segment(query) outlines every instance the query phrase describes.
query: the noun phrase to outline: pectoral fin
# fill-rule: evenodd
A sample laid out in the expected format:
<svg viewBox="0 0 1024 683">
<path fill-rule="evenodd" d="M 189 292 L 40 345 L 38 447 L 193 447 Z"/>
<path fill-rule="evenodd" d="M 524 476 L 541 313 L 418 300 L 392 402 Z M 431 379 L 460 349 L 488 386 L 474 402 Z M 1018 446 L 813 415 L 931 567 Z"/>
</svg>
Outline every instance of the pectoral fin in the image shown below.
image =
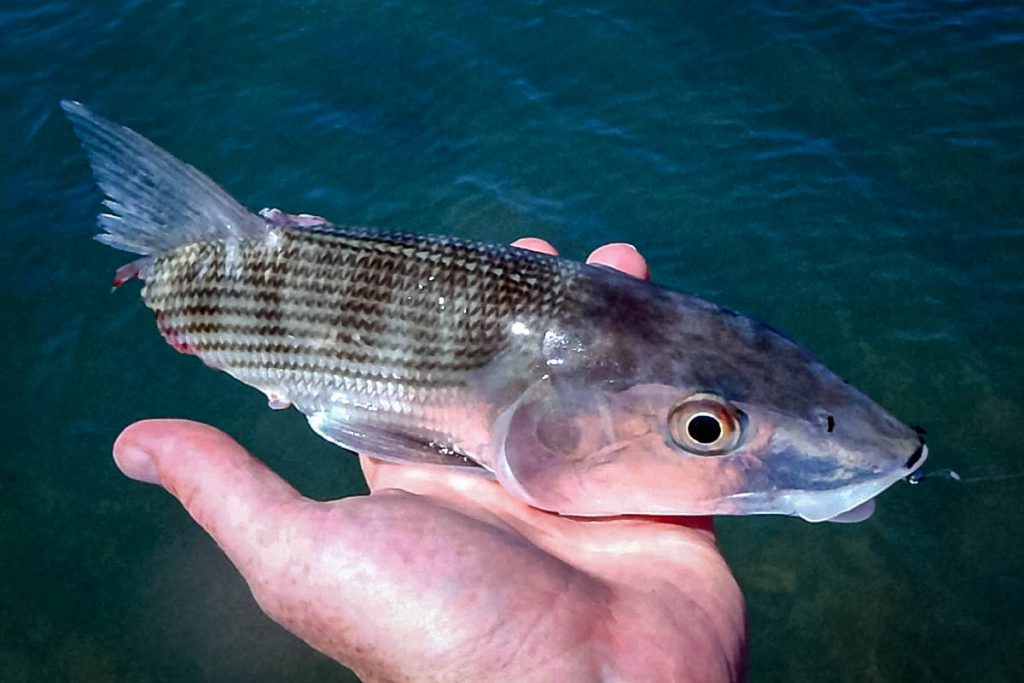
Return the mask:
<svg viewBox="0 0 1024 683">
<path fill-rule="evenodd" d="M 452 448 L 446 446 L 441 435 L 384 424 L 377 414 L 355 408 L 346 407 L 308 414 L 308 422 L 314 431 L 327 440 L 350 450 L 385 460 L 400 462 L 409 462 L 479 469 L 485 471 L 473 460 Z"/>
</svg>

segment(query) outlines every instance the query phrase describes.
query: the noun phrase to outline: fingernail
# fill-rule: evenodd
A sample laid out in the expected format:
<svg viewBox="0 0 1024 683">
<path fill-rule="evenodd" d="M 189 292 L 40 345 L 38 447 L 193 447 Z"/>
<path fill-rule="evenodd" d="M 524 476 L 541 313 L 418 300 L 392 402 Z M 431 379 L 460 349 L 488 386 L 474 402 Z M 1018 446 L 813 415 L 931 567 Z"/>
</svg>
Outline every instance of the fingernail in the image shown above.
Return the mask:
<svg viewBox="0 0 1024 683">
<path fill-rule="evenodd" d="M 154 460 L 147 451 L 136 446 L 127 446 L 120 448 L 115 448 L 114 456 L 115 462 L 124 475 L 130 478 L 141 482 L 160 485 L 160 478 Z"/>
<path fill-rule="evenodd" d="M 624 242 L 610 242 L 599 247 L 594 251 L 599 251 L 610 248 L 626 247 L 636 252 L 639 252 L 636 246 L 630 243 Z"/>
</svg>

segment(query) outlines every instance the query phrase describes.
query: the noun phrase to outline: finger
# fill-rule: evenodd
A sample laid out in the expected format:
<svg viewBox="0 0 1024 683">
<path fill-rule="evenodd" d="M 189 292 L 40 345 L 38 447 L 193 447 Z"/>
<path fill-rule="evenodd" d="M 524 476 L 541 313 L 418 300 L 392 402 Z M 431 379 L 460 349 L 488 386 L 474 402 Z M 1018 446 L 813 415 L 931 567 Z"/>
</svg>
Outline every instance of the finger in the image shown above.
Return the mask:
<svg viewBox="0 0 1024 683">
<path fill-rule="evenodd" d="M 557 255 L 557 250 L 548 242 L 539 238 L 528 237 L 521 238 L 513 242 L 512 246 L 530 250 L 551 255 Z"/>
<path fill-rule="evenodd" d="M 253 567 L 260 547 L 268 544 L 268 534 L 275 534 L 275 513 L 286 509 L 290 505 L 297 507 L 305 500 L 299 493 L 227 435 L 213 427 L 185 420 L 147 420 L 130 425 L 114 443 L 114 459 L 123 473 L 136 480 L 160 485 L 177 498 L 191 515 L 217 542 L 244 573 Z"/>
<path fill-rule="evenodd" d="M 604 265 L 621 271 L 641 279 L 649 279 L 649 269 L 646 261 L 633 245 L 625 243 L 610 243 L 602 246 L 593 251 L 586 261 L 590 264 Z"/>
</svg>

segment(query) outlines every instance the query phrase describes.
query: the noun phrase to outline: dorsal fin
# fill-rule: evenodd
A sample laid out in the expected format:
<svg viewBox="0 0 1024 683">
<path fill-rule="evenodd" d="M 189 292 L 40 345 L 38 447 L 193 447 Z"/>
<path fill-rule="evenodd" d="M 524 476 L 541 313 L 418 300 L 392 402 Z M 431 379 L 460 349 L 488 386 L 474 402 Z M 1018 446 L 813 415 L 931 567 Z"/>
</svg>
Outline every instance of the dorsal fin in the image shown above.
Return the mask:
<svg viewBox="0 0 1024 683">
<path fill-rule="evenodd" d="M 95 236 L 98 241 L 118 249 L 145 255 L 156 254 L 183 245 L 208 239 L 263 238 L 268 229 L 264 220 L 246 209 L 208 177 L 193 167 L 179 160 L 134 131 L 98 116 L 79 103 L 65 100 L 61 102 L 88 156 L 98 185 L 108 198 L 103 203 L 112 213 L 99 215 L 98 223 L 103 232 Z"/>
</svg>

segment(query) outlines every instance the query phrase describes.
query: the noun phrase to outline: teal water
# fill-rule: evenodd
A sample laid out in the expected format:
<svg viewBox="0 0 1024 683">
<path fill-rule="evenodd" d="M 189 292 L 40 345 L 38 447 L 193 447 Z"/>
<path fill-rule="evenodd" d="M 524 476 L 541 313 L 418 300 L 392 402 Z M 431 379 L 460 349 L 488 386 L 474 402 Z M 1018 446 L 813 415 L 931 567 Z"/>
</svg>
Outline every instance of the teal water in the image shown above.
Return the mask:
<svg viewBox="0 0 1024 683">
<path fill-rule="evenodd" d="M 4 380 L 0 469 L 0 681 L 351 681 L 350 676 L 264 618 L 226 560 L 167 495 L 121 478 L 108 454 L 122 427 L 143 417 L 183 415 L 225 428 L 308 495 L 328 499 L 364 491 L 355 460 L 316 438 L 296 412 L 270 413 L 260 395 L 166 348 L 133 290 L 109 294 L 110 276 L 126 257 L 90 241 L 99 196 L 57 100 L 70 97 L 142 132 L 211 175 L 246 204 L 321 214 L 339 221 L 502 241 L 537 234 L 577 259 L 604 241 L 632 241 L 650 258 L 654 280 L 768 320 L 818 352 L 825 362 L 908 422 L 928 427 L 932 469 L 950 467 L 971 481 L 896 485 L 870 521 L 850 527 L 776 518 L 721 519 L 720 540 L 749 601 L 753 681 L 1024 680 L 1024 504 L 1024 462 L 1024 8 L 1018 3 L 888 1 L 838 4 L 803 2 L 358 2 L 222 3 L 134 1 L 29 3 L 16 0 L 0 7 L 0 97 Z"/>
</svg>

